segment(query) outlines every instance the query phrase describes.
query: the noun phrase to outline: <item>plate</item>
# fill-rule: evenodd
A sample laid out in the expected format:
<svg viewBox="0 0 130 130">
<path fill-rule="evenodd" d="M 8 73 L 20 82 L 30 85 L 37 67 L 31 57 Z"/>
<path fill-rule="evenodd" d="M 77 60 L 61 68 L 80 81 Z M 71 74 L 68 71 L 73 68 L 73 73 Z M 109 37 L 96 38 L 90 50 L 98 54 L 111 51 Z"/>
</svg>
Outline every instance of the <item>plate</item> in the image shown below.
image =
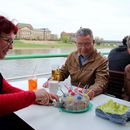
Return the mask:
<svg viewBox="0 0 130 130">
<path fill-rule="evenodd" d="M 89 103 L 89 106 L 86 108 L 82 110 L 69 110 L 62 108 L 60 108 L 61 111 L 71 113 L 81 113 L 89 111 L 92 109 L 93 105 L 90 101 Z"/>
</svg>

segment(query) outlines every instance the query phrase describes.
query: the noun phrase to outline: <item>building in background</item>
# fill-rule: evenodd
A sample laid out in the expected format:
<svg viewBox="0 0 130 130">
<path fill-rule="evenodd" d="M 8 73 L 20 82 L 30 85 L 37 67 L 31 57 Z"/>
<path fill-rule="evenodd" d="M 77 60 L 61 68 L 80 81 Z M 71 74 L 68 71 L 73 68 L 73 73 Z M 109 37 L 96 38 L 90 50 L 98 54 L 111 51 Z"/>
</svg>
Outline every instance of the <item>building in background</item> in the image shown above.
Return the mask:
<svg viewBox="0 0 130 130">
<path fill-rule="evenodd" d="M 75 40 L 75 36 L 76 34 L 75 33 L 71 33 L 61 32 L 60 39 L 62 40 L 66 40 L 66 42 L 74 42 Z"/>
<path fill-rule="evenodd" d="M 55 34 L 51 34 L 51 31 L 47 28 L 34 29 L 31 24 L 19 23 L 17 25 L 19 29 L 17 35 L 16 34 L 16 39 L 20 39 L 31 40 L 58 40 L 58 36 Z"/>
</svg>

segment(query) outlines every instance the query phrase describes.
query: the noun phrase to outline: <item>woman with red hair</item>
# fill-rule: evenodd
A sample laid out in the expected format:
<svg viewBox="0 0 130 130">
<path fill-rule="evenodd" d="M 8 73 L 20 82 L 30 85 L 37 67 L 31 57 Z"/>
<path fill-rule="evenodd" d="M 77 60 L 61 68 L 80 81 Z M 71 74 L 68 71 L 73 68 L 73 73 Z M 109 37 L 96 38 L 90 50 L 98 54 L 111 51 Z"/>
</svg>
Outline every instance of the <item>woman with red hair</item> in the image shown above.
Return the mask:
<svg viewBox="0 0 130 130">
<path fill-rule="evenodd" d="M 47 105 L 51 99 L 52 101 L 53 99 L 58 100 L 58 96 L 53 94 L 51 94 L 47 92 L 43 89 L 41 89 L 34 91 L 24 91 L 20 89 L 14 87 L 9 84 L 3 77 L 0 72 L 0 117 L 1 117 L 8 114 L 18 110 L 26 107 L 36 102 L 36 103 L 44 105 Z M 13 41 L 18 30 L 17 26 L 15 25 L 9 20 L 3 16 L 0 16 L 0 59 L 3 59 L 7 53 L 9 49 L 12 49 L 13 47 Z"/>
</svg>

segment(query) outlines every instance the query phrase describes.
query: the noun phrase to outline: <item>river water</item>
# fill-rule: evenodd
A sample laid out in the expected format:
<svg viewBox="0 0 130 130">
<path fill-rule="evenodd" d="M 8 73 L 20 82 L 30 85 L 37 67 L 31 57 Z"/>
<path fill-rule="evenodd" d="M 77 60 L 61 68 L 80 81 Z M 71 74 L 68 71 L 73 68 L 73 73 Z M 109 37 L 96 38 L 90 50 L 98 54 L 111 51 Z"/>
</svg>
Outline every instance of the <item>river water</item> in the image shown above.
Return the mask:
<svg viewBox="0 0 130 130">
<path fill-rule="evenodd" d="M 31 75 L 34 73 L 34 69 L 35 70 L 35 74 L 46 73 L 50 73 L 52 69 L 54 66 L 58 66 L 61 67 L 64 63 L 66 59 L 67 58 L 39 58 L 35 59 L 26 59 L 8 60 L 0 60 L 0 71 L 5 78 L 10 78 L 22 76 Z M 72 52 L 75 48 L 71 49 L 32 49 L 16 50 L 12 50 L 7 54 L 10 55 L 18 55 L 39 54 L 47 54 L 51 53 L 53 54 L 68 53 L 68 54 Z M 104 52 L 108 52 L 112 49 L 105 48 L 107 49 L 100 49 L 97 51 Z"/>
</svg>

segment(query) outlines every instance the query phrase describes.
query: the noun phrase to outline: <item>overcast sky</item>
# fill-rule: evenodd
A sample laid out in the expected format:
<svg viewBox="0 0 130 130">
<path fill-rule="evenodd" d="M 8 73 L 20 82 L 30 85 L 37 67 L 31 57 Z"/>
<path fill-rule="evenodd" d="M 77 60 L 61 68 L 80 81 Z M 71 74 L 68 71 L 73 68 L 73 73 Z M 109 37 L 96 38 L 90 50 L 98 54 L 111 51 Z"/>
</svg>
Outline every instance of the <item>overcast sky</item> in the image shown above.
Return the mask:
<svg viewBox="0 0 130 130">
<path fill-rule="evenodd" d="M 130 0 L 0 0 L 0 15 L 4 15 L 5 16 L 11 20 L 15 19 L 17 20 L 14 22 L 27 23 L 31 24 L 34 28 L 49 28 L 51 32 L 59 35 L 62 31 L 69 32 L 76 32 L 79 28 L 80 27 L 86 27 L 92 29 L 94 36 L 97 36 L 104 39 L 105 40 L 122 40 L 123 37 L 130 34 Z"/>
</svg>

